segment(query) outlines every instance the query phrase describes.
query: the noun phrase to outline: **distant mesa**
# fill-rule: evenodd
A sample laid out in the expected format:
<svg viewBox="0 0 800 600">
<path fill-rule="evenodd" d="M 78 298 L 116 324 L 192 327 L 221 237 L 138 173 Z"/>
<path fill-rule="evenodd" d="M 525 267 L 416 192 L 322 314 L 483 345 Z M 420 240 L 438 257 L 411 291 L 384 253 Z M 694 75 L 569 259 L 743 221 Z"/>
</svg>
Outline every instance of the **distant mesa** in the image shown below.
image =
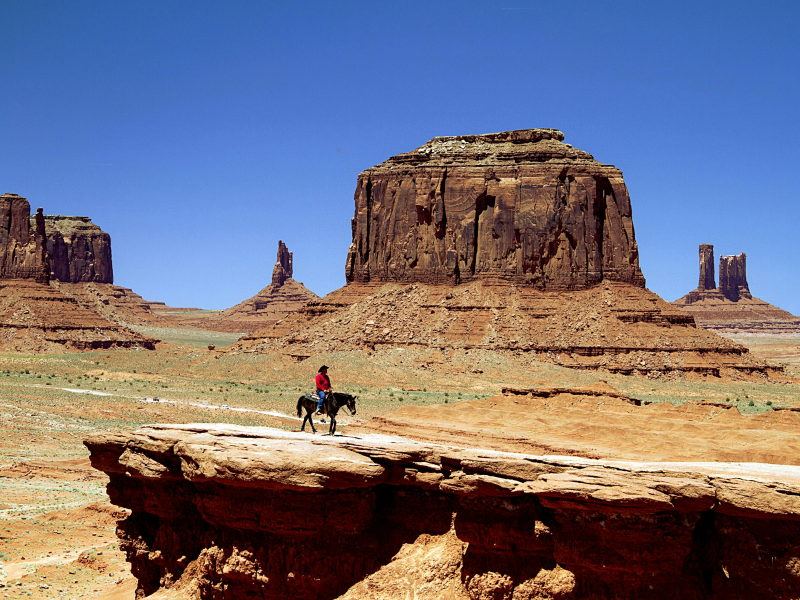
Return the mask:
<svg viewBox="0 0 800 600">
<path fill-rule="evenodd" d="M 699 248 L 700 270 L 698 287 L 671 304 L 694 316 L 698 326 L 706 329 L 730 333 L 800 333 L 800 318 L 799 318 L 752 295 L 747 280 L 745 253 L 732 256 L 721 256 L 719 260 L 719 286 L 716 286 L 714 268 L 714 246 L 709 244 L 700 244 Z"/>
<path fill-rule="evenodd" d="M 4 194 L 0 199 L 0 219 L 4 225 L 0 227 L 0 349 L 6 351 L 39 352 L 61 352 L 65 350 L 90 350 L 135 347 L 153 349 L 157 340 L 147 337 L 107 320 L 58 289 L 58 279 L 50 286 L 51 266 L 47 249 L 48 243 L 46 219 L 41 208 L 31 218 L 29 202 L 17 194 Z M 68 245 L 79 238 L 70 238 Z"/>
<path fill-rule="evenodd" d="M 745 347 L 696 327 L 694 319 L 646 289 L 634 233 L 630 198 L 619 168 L 597 162 L 591 155 L 564 143 L 562 132 L 552 129 L 532 129 L 491 134 L 435 138 L 412 152 L 397 155 L 357 176 L 352 234 L 345 270 L 348 285 L 245 337 L 226 352 L 282 352 L 300 361 L 318 352 L 406 348 L 426 353 L 470 352 L 478 350 L 526 355 L 572 368 L 671 378 L 689 373 L 702 376 L 743 376 L 781 371 L 750 357 Z"/>
</svg>

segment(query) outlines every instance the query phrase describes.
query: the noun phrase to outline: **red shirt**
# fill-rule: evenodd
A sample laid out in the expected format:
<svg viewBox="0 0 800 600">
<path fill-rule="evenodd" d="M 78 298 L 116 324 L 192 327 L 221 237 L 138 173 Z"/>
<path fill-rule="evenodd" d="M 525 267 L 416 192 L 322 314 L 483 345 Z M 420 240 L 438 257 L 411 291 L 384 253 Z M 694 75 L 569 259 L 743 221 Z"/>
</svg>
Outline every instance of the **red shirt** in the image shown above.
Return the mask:
<svg viewBox="0 0 800 600">
<path fill-rule="evenodd" d="M 316 387 L 317 391 L 329 391 L 331 388 L 330 380 L 327 374 L 319 373 L 316 377 Z"/>
</svg>

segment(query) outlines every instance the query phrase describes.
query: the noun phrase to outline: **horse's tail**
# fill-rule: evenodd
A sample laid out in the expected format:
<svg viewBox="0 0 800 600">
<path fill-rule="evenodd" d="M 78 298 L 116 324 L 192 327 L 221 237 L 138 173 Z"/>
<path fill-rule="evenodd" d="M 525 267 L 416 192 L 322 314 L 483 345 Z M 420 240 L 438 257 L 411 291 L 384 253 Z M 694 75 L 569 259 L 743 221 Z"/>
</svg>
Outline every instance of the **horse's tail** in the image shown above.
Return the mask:
<svg viewBox="0 0 800 600">
<path fill-rule="evenodd" d="M 302 416 L 302 412 L 303 402 L 304 397 L 302 396 L 298 399 L 297 408 L 297 414 L 298 418 Z"/>
</svg>

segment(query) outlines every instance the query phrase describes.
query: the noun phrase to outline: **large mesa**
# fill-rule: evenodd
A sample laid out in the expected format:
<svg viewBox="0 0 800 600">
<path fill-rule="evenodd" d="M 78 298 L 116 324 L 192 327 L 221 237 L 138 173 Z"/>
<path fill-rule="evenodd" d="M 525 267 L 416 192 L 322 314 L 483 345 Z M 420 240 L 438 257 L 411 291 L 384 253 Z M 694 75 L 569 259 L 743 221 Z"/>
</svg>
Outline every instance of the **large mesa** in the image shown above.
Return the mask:
<svg viewBox="0 0 800 600">
<path fill-rule="evenodd" d="M 555 129 L 529 129 L 494 134 L 437 137 L 412 152 L 397 155 L 359 175 L 355 195 L 356 209 L 352 224 L 353 240 L 347 258 L 346 274 L 348 282 L 380 281 L 442 283 L 460 283 L 478 279 L 502 279 L 546 289 L 583 289 L 605 280 L 625 282 L 643 287 L 645 282 L 639 266 L 629 195 L 619 169 L 599 163 L 591 155 L 563 142 L 564 134 Z"/>
</svg>

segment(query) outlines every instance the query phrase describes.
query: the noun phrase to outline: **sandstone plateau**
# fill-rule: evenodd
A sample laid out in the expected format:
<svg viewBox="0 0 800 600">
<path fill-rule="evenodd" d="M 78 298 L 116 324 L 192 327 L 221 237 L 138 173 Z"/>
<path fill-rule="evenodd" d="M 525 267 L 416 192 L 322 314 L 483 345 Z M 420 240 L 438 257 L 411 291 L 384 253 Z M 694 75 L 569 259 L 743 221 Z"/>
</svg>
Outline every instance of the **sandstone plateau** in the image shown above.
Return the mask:
<svg viewBox="0 0 800 600">
<path fill-rule="evenodd" d="M 591 598 L 790 599 L 800 596 L 800 470 L 797 466 L 739 463 L 625 461 L 496 451 L 372 434 L 323 437 L 264 428 L 192 424 L 147 426 L 130 433 L 94 434 L 86 440 L 93 466 L 109 474 L 108 492 L 112 502 L 133 511 L 117 528 L 142 595 L 158 592 L 154 597 L 247 598 L 318 598 L 587 599 Z"/>
<path fill-rule="evenodd" d="M 735 333 L 800 334 L 800 318 L 753 296 L 750 291 L 746 273 L 746 255 L 742 253 L 734 256 L 721 256 L 719 262 L 719 286 L 716 285 L 714 269 L 714 246 L 709 244 L 701 244 L 699 252 L 700 256 L 700 277 L 698 288 L 672 303 L 676 307 L 693 316 L 699 327 L 720 332 Z"/>
<path fill-rule="evenodd" d="M 393 157 L 359 175 L 356 189 L 353 237 L 346 264 L 347 286 L 288 315 L 280 322 L 244 337 L 230 352 L 282 352 L 301 360 L 318 352 L 400 346 L 444 351 L 480 349 L 521 354 L 579 369 L 599 369 L 657 377 L 687 374 L 741 376 L 780 371 L 750 357 L 745 347 L 695 327 L 694 319 L 647 290 L 639 267 L 630 200 L 620 170 L 593 160 L 592 156 L 563 143 L 563 133 L 552 129 L 532 129 L 495 134 L 436 138 L 416 150 Z"/>
<path fill-rule="evenodd" d="M 645 282 L 638 263 L 638 250 L 634 234 L 630 198 L 619 169 L 598 162 L 589 154 L 563 143 L 564 134 L 555 129 L 534 129 L 482 135 L 437 137 L 416 150 L 393 157 L 359 175 L 355 195 L 355 215 L 352 222 L 353 240 L 347 259 L 346 274 L 348 282 L 391 281 L 459 284 L 477 279 L 501 279 L 545 289 L 583 289 L 606 279 L 643 287 Z"/>
</svg>

